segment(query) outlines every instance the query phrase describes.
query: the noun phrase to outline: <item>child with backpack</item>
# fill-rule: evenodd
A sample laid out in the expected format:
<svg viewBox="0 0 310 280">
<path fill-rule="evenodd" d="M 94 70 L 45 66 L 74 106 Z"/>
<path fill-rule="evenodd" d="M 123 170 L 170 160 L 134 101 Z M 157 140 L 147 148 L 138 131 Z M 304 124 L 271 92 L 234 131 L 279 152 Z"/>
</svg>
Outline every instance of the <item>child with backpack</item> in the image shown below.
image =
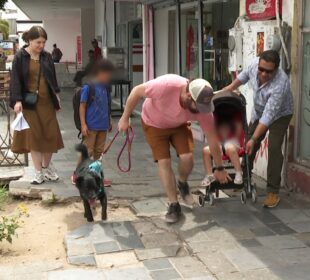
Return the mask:
<svg viewBox="0 0 310 280">
<path fill-rule="evenodd" d="M 92 71 L 92 79 L 90 83 L 84 85 L 75 95 L 73 99 L 74 116 L 75 122 L 77 128 L 83 136 L 83 141 L 87 148 L 89 155 L 95 160 L 99 160 L 104 150 L 107 133 L 112 129 L 111 114 L 110 110 L 111 100 L 109 89 L 109 85 L 111 80 L 114 69 L 113 63 L 106 59 L 102 59 L 96 63 Z M 74 183 L 74 174 L 71 182 Z"/>
<path fill-rule="evenodd" d="M 93 74 L 93 82 L 82 87 L 81 92 L 79 112 L 81 125 L 81 132 L 83 136 L 84 142 L 87 147 L 89 155 L 95 160 L 98 160 L 101 156 L 104 150 L 105 142 L 107 133 L 111 128 L 110 100 L 109 85 L 114 68 L 112 63 L 106 59 L 102 59 L 94 65 Z M 92 94 L 89 93 L 92 89 Z"/>
</svg>

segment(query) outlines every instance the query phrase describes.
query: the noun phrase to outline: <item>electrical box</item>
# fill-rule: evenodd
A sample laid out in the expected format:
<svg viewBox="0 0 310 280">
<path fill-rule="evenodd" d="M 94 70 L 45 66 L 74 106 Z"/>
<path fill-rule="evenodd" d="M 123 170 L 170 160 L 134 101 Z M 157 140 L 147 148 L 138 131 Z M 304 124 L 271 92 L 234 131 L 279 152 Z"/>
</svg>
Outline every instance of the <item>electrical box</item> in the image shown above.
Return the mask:
<svg viewBox="0 0 310 280">
<path fill-rule="evenodd" d="M 264 20 L 271 19 L 276 17 L 276 0 L 246 0 L 246 9 L 247 15 L 250 20 Z M 281 16 L 282 12 L 282 0 L 279 0 L 279 13 Z"/>
<path fill-rule="evenodd" d="M 243 30 L 237 29 L 238 28 L 233 28 L 229 30 L 228 46 L 229 50 L 229 63 L 228 67 L 230 72 L 238 72 L 242 70 L 243 66 L 243 55 L 242 51 L 243 43 L 242 37 L 243 35 Z"/>
</svg>

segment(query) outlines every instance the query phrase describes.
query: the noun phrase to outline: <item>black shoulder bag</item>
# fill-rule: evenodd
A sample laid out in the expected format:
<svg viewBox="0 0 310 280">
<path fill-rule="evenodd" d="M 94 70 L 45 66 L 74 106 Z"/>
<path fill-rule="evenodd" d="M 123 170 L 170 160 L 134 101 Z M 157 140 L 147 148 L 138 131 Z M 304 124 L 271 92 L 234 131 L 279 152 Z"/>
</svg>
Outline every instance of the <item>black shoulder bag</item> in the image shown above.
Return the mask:
<svg viewBox="0 0 310 280">
<path fill-rule="evenodd" d="M 39 60 L 40 65 L 38 77 L 37 82 L 37 88 L 35 92 L 30 92 L 30 91 L 25 93 L 24 96 L 24 102 L 25 104 L 33 106 L 36 105 L 36 104 L 38 100 L 39 89 L 40 85 L 41 71 L 41 60 Z"/>
</svg>

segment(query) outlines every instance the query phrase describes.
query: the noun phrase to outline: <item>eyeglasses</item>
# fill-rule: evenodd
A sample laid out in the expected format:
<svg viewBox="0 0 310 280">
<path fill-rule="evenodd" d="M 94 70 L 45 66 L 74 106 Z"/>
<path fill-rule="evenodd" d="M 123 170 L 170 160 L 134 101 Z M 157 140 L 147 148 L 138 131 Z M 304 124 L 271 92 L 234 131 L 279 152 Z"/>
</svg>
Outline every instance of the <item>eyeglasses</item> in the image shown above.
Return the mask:
<svg viewBox="0 0 310 280">
<path fill-rule="evenodd" d="M 271 74 L 274 72 L 274 68 L 273 70 L 267 69 L 264 68 L 259 66 L 258 69 L 260 72 L 263 72 L 270 75 Z"/>
</svg>

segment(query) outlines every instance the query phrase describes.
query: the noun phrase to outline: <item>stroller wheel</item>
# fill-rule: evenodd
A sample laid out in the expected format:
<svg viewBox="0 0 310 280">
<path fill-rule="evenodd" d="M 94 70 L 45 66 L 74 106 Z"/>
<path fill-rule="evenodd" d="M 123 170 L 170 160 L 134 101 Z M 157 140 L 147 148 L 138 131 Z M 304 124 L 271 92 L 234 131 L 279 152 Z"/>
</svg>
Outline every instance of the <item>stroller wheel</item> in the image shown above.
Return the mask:
<svg viewBox="0 0 310 280">
<path fill-rule="evenodd" d="M 198 204 L 200 207 L 204 207 L 205 203 L 205 196 L 202 194 L 200 194 L 198 198 Z"/>
<path fill-rule="evenodd" d="M 211 191 L 208 195 L 209 201 L 209 205 L 213 206 L 214 204 L 214 195 Z"/>
<path fill-rule="evenodd" d="M 247 196 L 246 192 L 244 189 L 241 193 L 241 198 L 240 196 L 242 204 L 246 204 Z"/>
<path fill-rule="evenodd" d="M 254 186 L 252 186 L 251 196 L 253 204 L 254 203 L 256 203 L 257 199 L 257 194 L 256 187 Z"/>
</svg>

